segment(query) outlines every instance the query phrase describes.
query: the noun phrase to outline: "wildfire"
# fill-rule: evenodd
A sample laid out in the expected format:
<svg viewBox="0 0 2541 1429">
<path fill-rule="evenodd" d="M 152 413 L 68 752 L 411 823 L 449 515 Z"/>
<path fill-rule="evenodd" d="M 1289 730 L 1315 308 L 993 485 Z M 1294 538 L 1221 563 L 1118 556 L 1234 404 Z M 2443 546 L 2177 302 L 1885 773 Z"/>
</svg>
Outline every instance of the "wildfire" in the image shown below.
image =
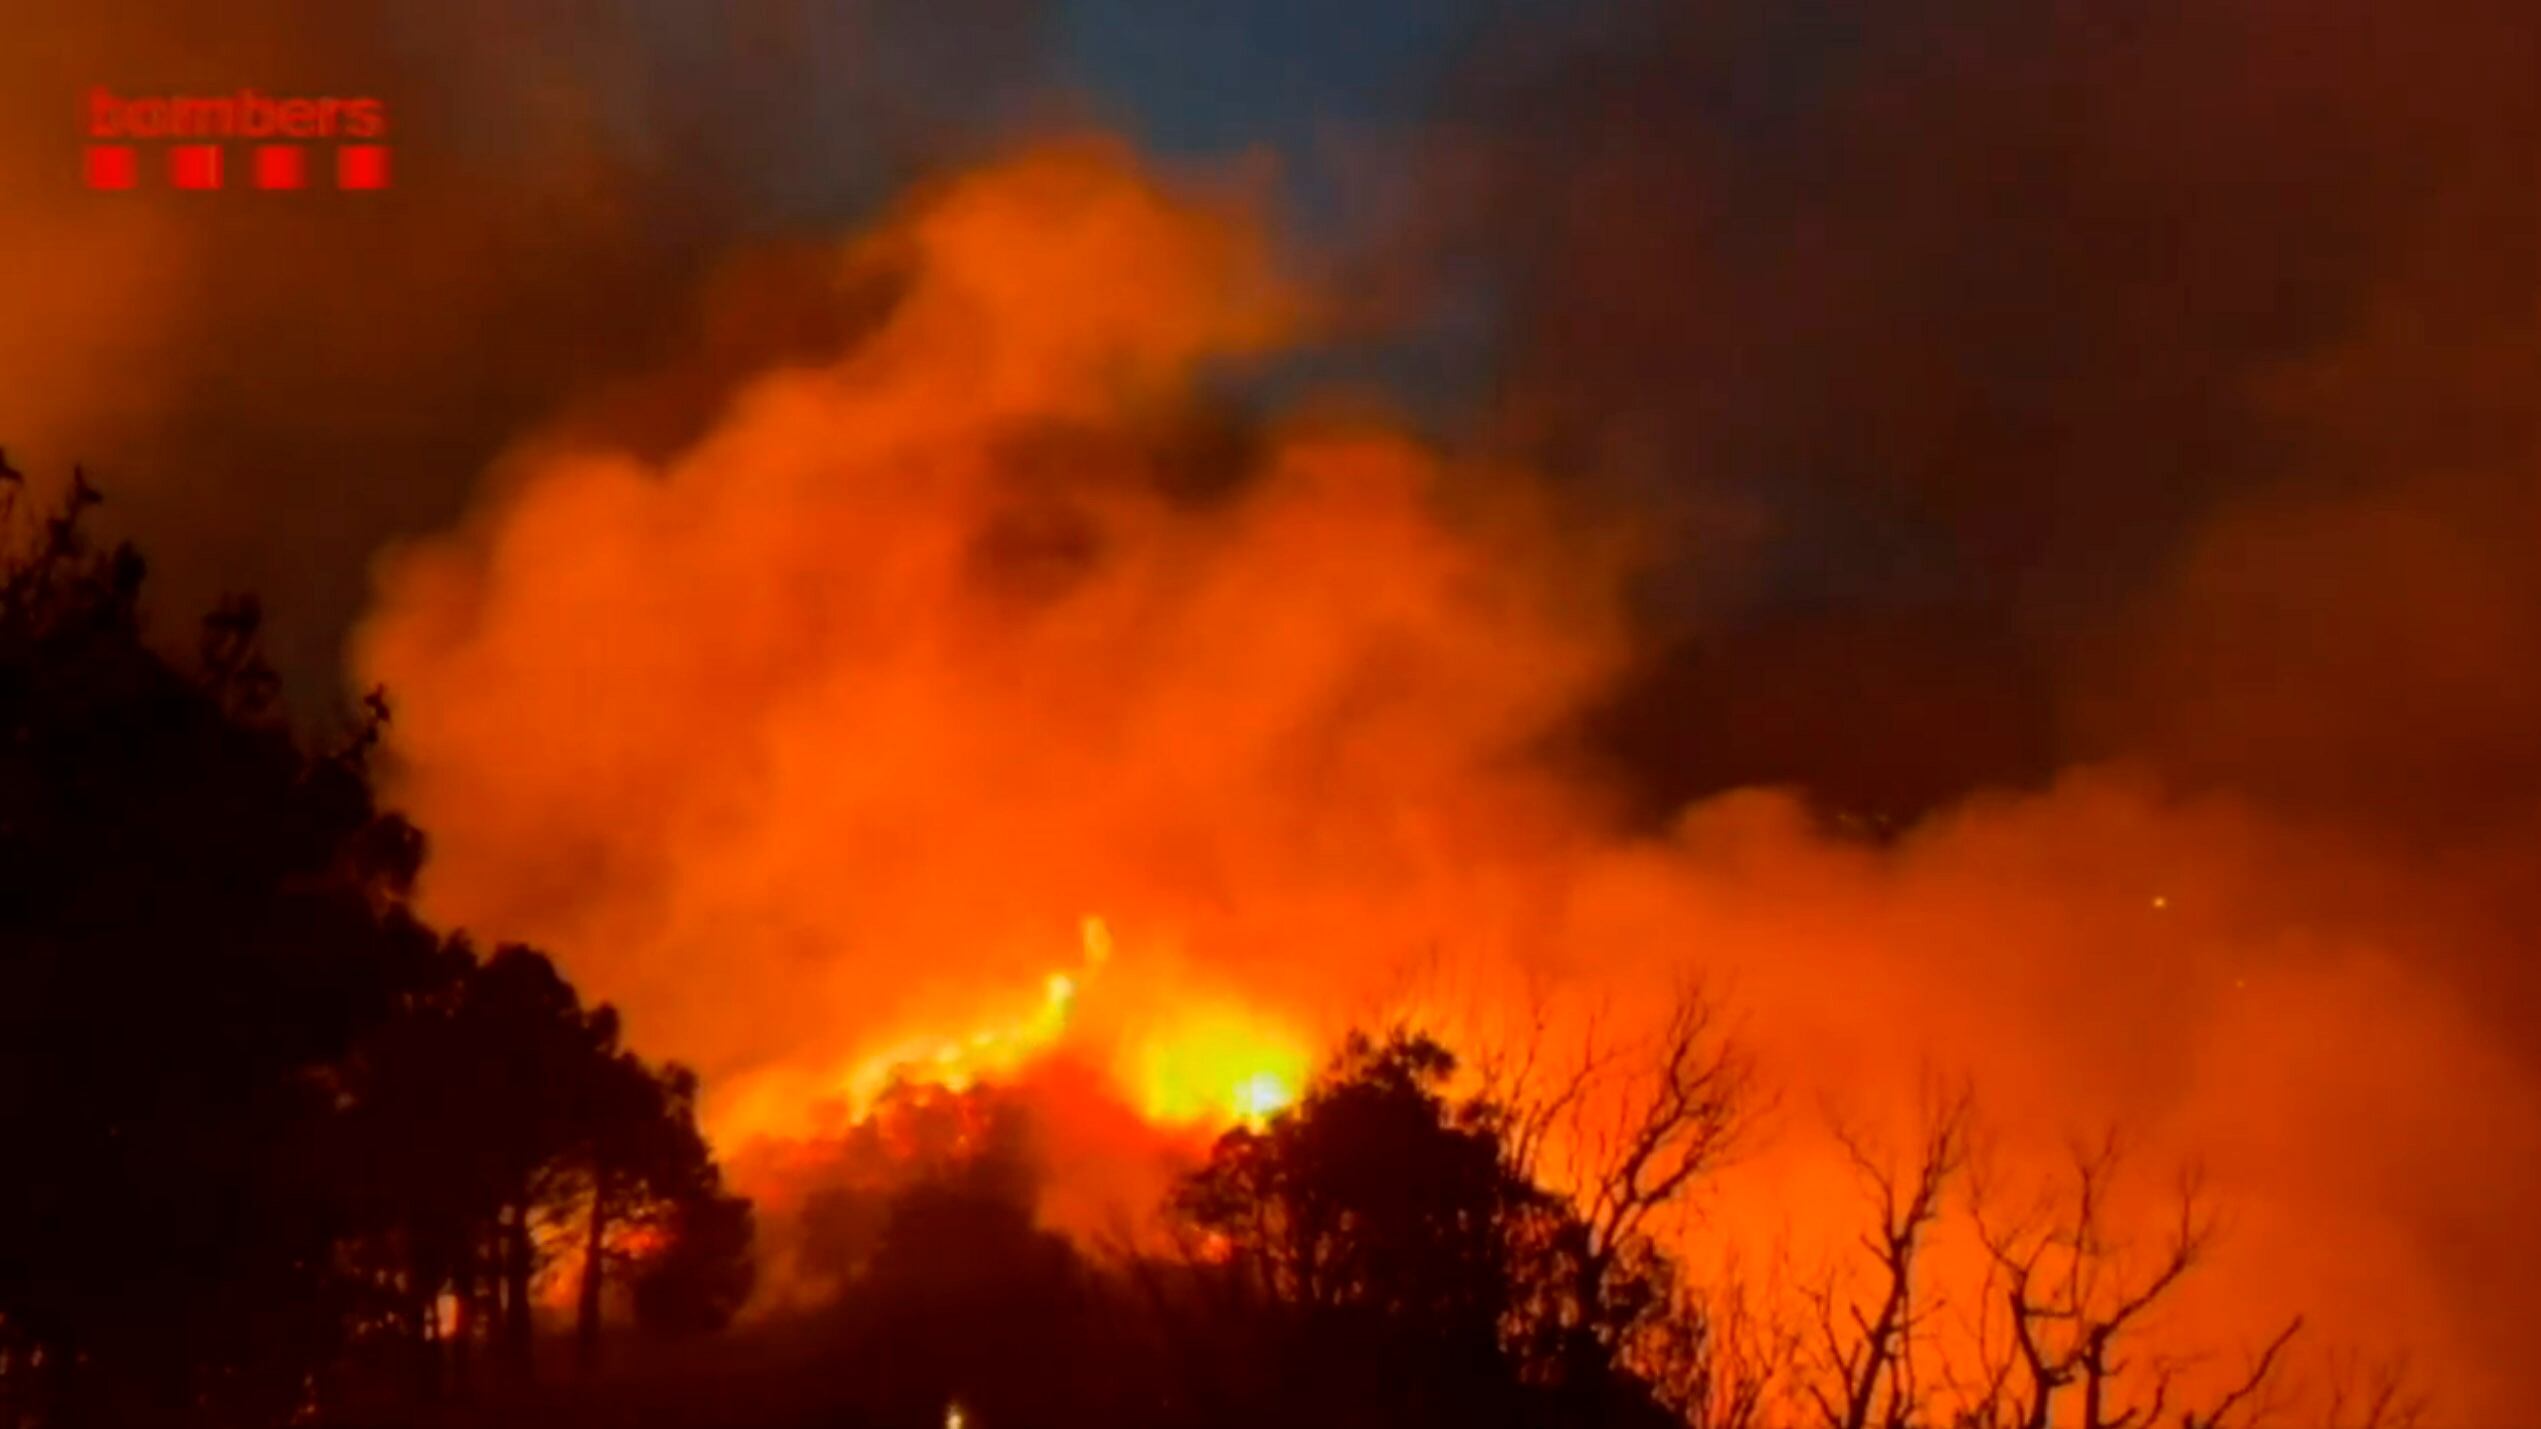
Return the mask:
<svg viewBox="0 0 2541 1429">
<path fill-rule="evenodd" d="M 1258 1123 L 1292 1102 L 1307 1059 L 1264 1021 L 1228 1007 L 1195 1011 L 1179 1024 L 1136 1050 L 1138 1106 L 1150 1120 L 1168 1123 Z"/>
<path fill-rule="evenodd" d="M 1535 1025 L 1551 1055 L 1596 1032 L 1628 1042 L 1692 968 L 1734 985 L 1761 1066 L 1871 1122 L 1943 1057 L 1984 1089 L 2009 1162 L 2059 1155 L 2065 1129 L 2111 1118 L 2146 1127 L 2148 1161 L 2206 1145 L 2268 1211 L 2228 1292 L 2268 1312 L 2290 1288 L 2357 1316 L 2427 1317 L 2440 1302 L 2408 1227 L 2468 1224 L 2470 1189 L 2535 1143 L 2523 1085 L 2464 1009 L 2406 978 L 2402 948 L 2488 945 L 2370 850 L 2221 798 L 2182 800 L 2127 767 L 2085 768 L 1874 842 L 1835 834 L 1804 799 L 1761 789 L 1720 795 L 1645 828 L 1567 752 L 1633 662 L 1631 537 L 1549 520 L 1533 482 L 1431 446 L 1354 407 L 1272 413 L 1221 443 L 1205 374 L 1278 347 L 1303 316 L 1242 207 L 1166 191 L 1120 152 L 1060 145 L 928 186 L 842 254 L 849 292 L 894 295 L 831 361 L 764 373 L 676 454 L 527 445 L 477 520 L 390 563 L 354 664 L 398 695 L 395 802 L 435 835 L 424 895 L 431 917 L 549 946 L 585 991 L 623 1008 L 632 1037 L 704 1074 L 709 1134 L 728 1157 L 767 1141 L 766 1175 L 735 1184 L 781 1211 L 789 1149 L 839 1132 L 893 1087 L 1031 1083 L 1059 1112 L 1042 1205 L 1054 1225 L 1159 1200 L 1158 1135 L 1263 1120 L 1293 1100 L 1323 1035 L 1407 992 L 1475 1021 L 1469 1055 L 1522 1043 L 1542 991 L 1566 1009 Z M 1745 1166 L 1710 1227 L 1849 1248 L 1859 1215 L 1846 1156 L 1798 1132 Z M 2231 529 L 2205 557 L 2218 601 L 2248 598 Z M 2306 516 L 2295 547 L 2316 537 L 2345 552 L 2346 520 Z M 2426 1068 L 2418 1090 L 2363 1079 L 2383 1067 Z M 2269 998 L 2240 997 L 2242 967 L 2266 970 Z"/>
<path fill-rule="evenodd" d="M 1039 1059 L 1066 1053 L 1102 1070 L 1122 1102 L 1159 1127 L 1214 1129 L 1239 1123 L 1257 1125 L 1291 1103 L 1312 1059 L 1306 1040 L 1276 1019 L 1225 1001 L 1172 1002 L 1119 984 L 1112 930 L 1104 917 L 1088 916 L 1080 924 L 1078 960 L 1045 976 L 1038 1001 L 1018 1014 L 992 1019 L 951 1037 L 938 1034 L 905 1037 L 855 1061 L 823 1094 L 851 1120 L 862 1119 L 892 1088 L 925 1087 L 957 1092 L 1018 1076 Z M 747 1113 L 718 1130 L 723 1137 L 778 1130 Z"/>
<path fill-rule="evenodd" d="M 1274 1073 L 1264 1072 L 1255 1074 L 1238 1087 L 1235 1106 L 1240 1115 L 1249 1123 L 1258 1125 L 1289 1105 L 1294 1099 L 1295 1093 L 1291 1080 Z"/>
</svg>

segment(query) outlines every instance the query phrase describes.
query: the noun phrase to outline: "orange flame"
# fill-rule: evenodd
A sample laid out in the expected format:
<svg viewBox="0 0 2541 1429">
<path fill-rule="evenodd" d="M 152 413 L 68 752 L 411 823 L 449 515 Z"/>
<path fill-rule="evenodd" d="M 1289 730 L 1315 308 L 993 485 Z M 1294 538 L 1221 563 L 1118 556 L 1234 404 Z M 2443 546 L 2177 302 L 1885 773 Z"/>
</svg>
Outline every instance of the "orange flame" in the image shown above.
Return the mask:
<svg viewBox="0 0 2541 1429">
<path fill-rule="evenodd" d="M 1193 1127 L 1207 1132 L 1238 1123 L 1258 1124 L 1293 1101 L 1313 1058 L 1308 1040 L 1277 1017 L 1249 1009 L 1235 998 L 1181 1000 L 1144 1007 L 1127 1019 L 1106 997 L 1120 985 L 1112 970 L 1115 944 L 1107 920 L 1090 915 L 1081 922 L 1079 960 L 1044 977 L 1039 1000 L 1015 1015 L 989 1020 L 950 1036 L 938 1031 L 882 1039 L 883 1049 L 856 1056 L 822 1086 L 796 1086 L 724 1105 L 710 1123 L 711 1138 L 724 1145 L 817 1133 L 840 1119 L 862 1120 L 894 1086 L 936 1087 L 955 1092 L 1015 1078 L 1040 1060 L 1064 1053 L 1101 1069 L 1122 1102 L 1159 1127 Z"/>
</svg>

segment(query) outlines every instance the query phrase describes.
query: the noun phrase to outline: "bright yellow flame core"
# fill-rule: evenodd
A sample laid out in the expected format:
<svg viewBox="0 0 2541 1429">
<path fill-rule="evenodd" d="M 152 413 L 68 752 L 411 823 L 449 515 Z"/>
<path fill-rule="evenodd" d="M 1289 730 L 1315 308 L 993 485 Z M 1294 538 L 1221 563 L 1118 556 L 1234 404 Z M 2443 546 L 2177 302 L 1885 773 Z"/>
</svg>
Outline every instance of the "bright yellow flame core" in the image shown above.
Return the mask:
<svg viewBox="0 0 2541 1429">
<path fill-rule="evenodd" d="M 859 1059 L 828 1089 L 852 1117 L 863 1117 L 892 1085 L 935 1086 L 957 1091 L 1015 1075 L 1039 1058 L 1066 1051 L 1106 1070 L 1122 1099 L 1148 1121 L 1164 1125 L 1216 1127 L 1260 1123 L 1293 1102 L 1311 1064 L 1307 1040 L 1276 1020 L 1224 1000 L 1179 1000 L 1129 986 L 1114 965 L 1115 943 L 1105 920 L 1088 916 L 1080 929 L 1081 953 L 1078 966 L 1048 973 L 1039 1002 L 1026 1012 L 952 1036 L 911 1037 Z M 763 1104 L 722 1117 L 718 1140 L 778 1130 L 779 1108 Z"/>
<path fill-rule="evenodd" d="M 1290 1089 L 1306 1070 L 1306 1056 L 1258 1019 L 1223 1008 L 1204 1008 L 1182 1018 L 1138 1047 L 1134 1089 L 1140 1110 L 1151 1120 L 1170 1123 L 1258 1121 L 1287 1104 L 1293 1095 Z"/>
<path fill-rule="evenodd" d="M 1260 1123 L 1293 1103 L 1294 1093 L 1290 1080 L 1272 1072 L 1261 1072 L 1250 1077 L 1238 1087 L 1235 1108 L 1249 1122 Z"/>
</svg>

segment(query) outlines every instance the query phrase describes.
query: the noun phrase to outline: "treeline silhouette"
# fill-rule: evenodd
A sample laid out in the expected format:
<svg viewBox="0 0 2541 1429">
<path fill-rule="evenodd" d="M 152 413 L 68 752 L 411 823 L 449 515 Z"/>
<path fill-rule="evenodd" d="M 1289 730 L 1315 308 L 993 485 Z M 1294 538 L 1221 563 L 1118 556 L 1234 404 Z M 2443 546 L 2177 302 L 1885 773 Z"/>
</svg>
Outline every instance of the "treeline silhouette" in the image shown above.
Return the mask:
<svg viewBox="0 0 2541 1429">
<path fill-rule="evenodd" d="M 423 925 L 406 905 L 424 848 L 415 830 L 376 804 L 366 762 L 387 711 L 376 699 L 331 747 L 304 741 L 280 712 L 278 679 L 258 653 L 256 606 L 236 600 L 207 619 L 190 659 L 156 649 L 142 622 L 143 563 L 129 547 L 93 547 L 85 526 L 98 495 L 79 477 L 59 506 L 36 511 L 20 474 L 0 467 L 0 1066 L 0 1421 L 13 1425 L 281 1424 L 368 1403 L 426 1403 L 484 1377 L 532 1372 L 534 1298 L 559 1265 L 582 1265 L 574 1296 L 585 1354 L 595 1347 L 611 1280 L 631 1282 L 636 1311 L 666 1332 L 720 1325 L 749 1290 L 749 1211 L 728 1194 L 694 1123 L 694 1078 L 627 1052 L 610 1009 L 585 1006 L 545 957 L 525 947 L 479 950 Z"/>
<path fill-rule="evenodd" d="M 1673 1254 L 1694 1198 L 1752 1126 L 1754 1072 L 1695 988 L 1640 1043 L 1552 1050 L 1542 1025 L 1468 1064 L 1414 1029 L 1349 1037 L 1291 1109 L 1224 1134 L 1146 1224 L 1105 1243 L 1058 1236 L 1039 1222 L 1040 1155 L 1025 1102 L 994 1087 L 894 1086 L 848 1136 L 884 1149 L 885 1177 L 833 1176 L 792 1217 L 787 1308 L 733 1323 L 754 1289 L 754 1222 L 697 1132 L 695 1078 L 630 1052 L 610 1008 L 586 1006 L 543 955 L 433 930 L 409 908 L 424 841 L 376 799 L 369 765 L 389 709 L 374 695 L 333 743 L 311 742 L 285 718 L 248 601 L 216 610 L 183 657 L 154 646 L 143 621 L 141 560 L 88 542 L 84 481 L 54 510 L 27 511 L 21 479 L 0 459 L 0 1218 L 0 1429 L 135 1425 L 897 1429 L 1380 1429 L 2249 1429 L 2282 1403 L 2289 1324 L 2193 1404 L 2140 1339 L 2150 1311 L 2205 1258 L 2215 1224 L 2190 1192 L 2150 1261 L 2122 1264 L 2106 1217 L 2114 1151 L 2083 1154 L 2057 1192 L 2008 1208 L 1971 1191 L 1967 1097 L 1936 1096 L 1919 1140 L 1896 1156 L 1849 1137 L 1868 1224 L 1854 1262 L 1770 1298 L 1723 1271 L 1698 1284 Z M 1942 1337 L 1928 1243 L 1956 1215 L 1992 1265 L 1959 1344 Z M 2390 1376 L 2335 1387 L 2306 1423 L 2399 1429 L 2416 1404 Z"/>
<path fill-rule="evenodd" d="M 469 1420 L 503 1429 L 574 1423 L 625 1429 L 1053 1429 L 1077 1425 L 1137 1429 L 1929 1429 L 2405 1429 L 2424 1408 L 2396 1368 L 2363 1365 L 2325 1385 L 2299 1386 L 2285 1359 L 2299 1320 L 2257 1343 L 2190 1392 L 2181 1376 L 2200 1363 L 2147 1336 L 2149 1313 L 2204 1261 L 2214 1223 L 2193 1196 L 2146 1258 L 2104 1217 L 2117 1163 L 2105 1146 L 2083 1154 L 2062 1197 L 1966 1213 L 1997 1272 L 1962 1302 L 1941 1294 L 1926 1254 L 1967 1170 L 1968 1102 L 1942 1097 L 1917 1142 L 1894 1159 L 1853 1138 L 1867 1215 L 1855 1273 L 1812 1278 L 1777 1303 L 1730 1274 L 1698 1285 L 1669 1250 L 1690 1194 L 1736 1142 L 1745 1069 L 1691 1010 L 1640 1057 L 1598 1054 L 1553 1073 L 1533 1054 L 1463 1068 L 1442 1044 L 1414 1030 L 1348 1037 L 1294 1108 L 1224 1134 L 1163 1208 L 1167 1243 L 1070 1239 L 1037 1223 L 1033 1132 L 1021 1104 L 995 1086 L 894 1088 L 854 1134 L 878 1131 L 908 1159 L 895 1179 L 828 1189 L 805 1205 L 797 1270 L 835 1286 L 819 1308 L 769 1319 L 700 1353 L 665 1355 L 617 1377 Z M 1551 1146 L 1587 1132 L 1560 1194 L 1539 1174 Z"/>
<path fill-rule="evenodd" d="M 818 1308 L 760 1325 L 701 1354 L 671 1352 L 598 1383 L 495 1409 L 475 1423 L 808 1429 L 818 1426 L 1120 1426 L 1124 1429 L 1471 1426 L 1475 1429 L 1665 1429 L 1689 1422 L 1659 1378 L 1670 1362 L 1635 1354 L 1676 1307 L 1662 1257 L 1601 1257 L 1595 1231 L 1575 1205 L 1522 1175 L 1506 1154 L 1509 1123 L 1488 1100 L 1451 1097 L 1455 1058 L 1429 1037 L 1401 1032 L 1348 1039 L 1295 1109 L 1225 1135 L 1164 1208 L 1169 1243 L 1084 1245 L 1038 1224 L 1034 1139 L 1022 1106 L 997 1088 L 896 1087 L 871 1116 L 913 1159 L 890 1184 L 828 1189 L 806 1206 L 801 1271 L 836 1287 Z"/>
</svg>

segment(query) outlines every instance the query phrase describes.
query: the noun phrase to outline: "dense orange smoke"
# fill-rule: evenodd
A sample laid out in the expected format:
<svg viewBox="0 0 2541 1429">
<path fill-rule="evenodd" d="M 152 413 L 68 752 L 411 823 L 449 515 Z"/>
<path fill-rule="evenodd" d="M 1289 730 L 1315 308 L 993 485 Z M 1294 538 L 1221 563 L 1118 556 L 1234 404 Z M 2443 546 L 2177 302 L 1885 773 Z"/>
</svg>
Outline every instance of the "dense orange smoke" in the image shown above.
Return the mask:
<svg viewBox="0 0 2541 1429">
<path fill-rule="evenodd" d="M 773 1126 L 864 1084 L 857 1069 L 907 1038 L 1006 1041 L 1068 976 L 1074 1026 L 1191 1016 L 1239 1030 L 1266 1008 L 1353 1011 L 1352 984 L 1312 949 L 1416 951 L 1438 925 L 1414 903 L 1387 930 L 1365 922 L 1389 884 L 1423 900 L 1559 796 L 1536 775 L 1474 776 L 1540 732 L 1611 651 L 1581 640 L 1532 599 L 1523 558 L 1450 533 L 1432 512 L 1436 460 L 1395 434 L 1338 418 L 1278 436 L 1242 492 L 1180 503 L 1159 492 L 1153 448 L 1201 360 L 1262 347 L 1294 314 L 1243 223 L 1166 199 L 1107 150 L 1071 148 L 946 186 L 840 260 L 851 285 L 880 270 L 907 286 L 887 322 L 831 366 L 776 374 L 739 397 L 726 424 L 659 471 L 605 453 L 538 457 L 475 537 L 397 562 L 362 664 L 400 692 L 399 745 L 418 818 L 442 824 L 431 897 L 451 917 L 552 942 L 653 1036 L 715 1077 L 726 1128 Z M 1160 1109 L 1194 1104 L 1173 1032 L 1140 1043 Z M 1304 1025 L 1254 1033 L 1278 1054 L 1226 1080 L 1300 1071 Z M 1098 916 L 1116 953 L 1089 956 L 1079 929 Z"/>
<path fill-rule="evenodd" d="M 277 656 L 321 690 L 379 542 L 452 520 L 474 472 L 527 423 L 632 373 L 663 367 L 710 391 L 738 364 L 770 361 L 818 334 L 763 321 L 737 339 L 702 322 L 688 299 L 732 249 L 782 237 L 799 214 L 861 211 L 893 172 L 971 150 L 1049 92 L 1038 0 L 841 0 L 812 8 L 777 0 L 630 9 L 545 0 L 471 0 L 422 6 L 243 0 L 209 11 L 189 0 L 12 0 L 0 65 L 0 271 L 0 435 L 20 467 L 45 480 L 81 461 L 112 497 L 105 518 L 150 551 L 165 610 L 199 610 L 224 590 L 255 589 L 269 602 Z M 385 105 L 394 184 L 376 193 L 227 191 L 174 192 L 150 150 L 146 180 L 130 192 L 89 192 L 80 178 L 89 91 L 99 86 L 119 93 L 363 95 Z M 657 401 L 648 419 L 680 430 L 673 406 Z"/>
<path fill-rule="evenodd" d="M 1621 603 L 1633 542 L 1559 522 L 1528 478 L 1458 460 L 1357 409 L 1301 410 L 1229 437 L 1207 417 L 1211 379 L 1290 340 L 1312 316 L 1239 196 L 1170 191 L 1112 145 L 1050 145 L 921 191 L 851 245 L 807 303 L 886 294 L 853 341 L 744 384 L 697 441 L 655 461 L 576 437 L 517 448 L 464 529 L 389 558 L 356 664 L 395 692 L 396 796 L 435 840 L 423 892 L 431 917 L 550 947 L 589 994 L 619 1003 L 639 1044 L 700 1067 L 722 1146 L 835 1131 L 900 1066 L 941 1081 L 1038 1076 L 1087 1128 L 1052 1154 L 1054 1193 L 1104 1182 L 1122 1104 L 1149 1123 L 1212 1125 L 1276 1106 L 1339 1027 L 1415 1007 L 1472 1034 L 1544 1005 L 1628 1028 L 1698 970 L 1725 992 L 1785 1111 L 1718 1191 L 1710 1228 L 1821 1254 L 1849 1244 L 1858 1208 L 1811 1115 L 1821 1103 L 1888 1125 L 1930 1068 L 1970 1073 L 2008 1161 L 2043 1168 L 2066 1137 L 2122 1120 L 2152 1169 L 2198 1153 L 2237 1228 L 2188 1321 L 2256 1336 L 2303 1308 L 2335 1338 L 2412 1344 L 2470 1421 L 2510 1404 L 2485 1376 L 2535 1312 L 2536 1232 L 2509 1211 L 2541 1190 L 2541 1103 L 2530 1075 L 2426 958 L 2512 956 L 2515 936 L 2462 892 L 2497 874 L 2471 854 L 2414 857 L 2219 793 L 2188 798 L 2121 764 L 2071 769 L 2045 792 L 1966 801 L 1877 846 L 1823 830 L 1795 797 L 1764 789 L 1708 799 L 1657 831 L 1628 831 L 1605 790 L 1555 752 L 1635 658 Z"/>
</svg>

